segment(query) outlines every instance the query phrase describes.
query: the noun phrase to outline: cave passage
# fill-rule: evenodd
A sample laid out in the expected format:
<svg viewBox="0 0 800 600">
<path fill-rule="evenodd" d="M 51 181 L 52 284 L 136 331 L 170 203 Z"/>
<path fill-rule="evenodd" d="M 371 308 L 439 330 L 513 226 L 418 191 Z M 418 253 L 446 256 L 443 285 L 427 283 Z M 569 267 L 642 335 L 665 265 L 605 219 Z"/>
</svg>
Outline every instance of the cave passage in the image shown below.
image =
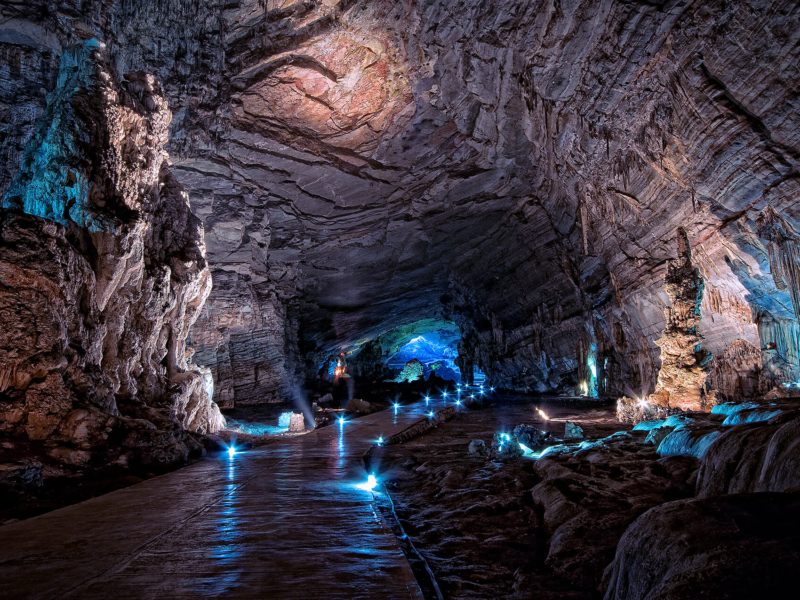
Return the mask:
<svg viewBox="0 0 800 600">
<path fill-rule="evenodd" d="M 0 5 L 0 597 L 96 597 L 509 598 L 545 600 L 749 599 L 795 597 L 800 584 L 800 8 L 798 0 L 157 0 L 24 0 Z"/>
</svg>

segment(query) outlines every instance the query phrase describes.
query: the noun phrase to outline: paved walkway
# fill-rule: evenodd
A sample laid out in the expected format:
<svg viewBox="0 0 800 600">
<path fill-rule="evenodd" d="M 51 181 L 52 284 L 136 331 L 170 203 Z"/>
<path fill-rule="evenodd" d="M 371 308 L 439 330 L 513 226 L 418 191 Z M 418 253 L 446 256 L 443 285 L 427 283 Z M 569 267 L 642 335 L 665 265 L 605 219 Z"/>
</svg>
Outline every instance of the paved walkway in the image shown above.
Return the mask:
<svg viewBox="0 0 800 600">
<path fill-rule="evenodd" d="M 216 456 L 175 472 L 91 500 L 18 523 L 0 527 L 0 598 L 72 598 L 89 599 L 226 597 L 231 598 L 374 599 L 421 598 L 420 592 L 395 538 L 372 503 L 372 494 L 354 486 L 365 481 L 361 458 L 375 439 L 396 433 L 424 416 L 424 402 L 352 420 L 341 427 L 333 426 L 233 456 Z"/>
</svg>

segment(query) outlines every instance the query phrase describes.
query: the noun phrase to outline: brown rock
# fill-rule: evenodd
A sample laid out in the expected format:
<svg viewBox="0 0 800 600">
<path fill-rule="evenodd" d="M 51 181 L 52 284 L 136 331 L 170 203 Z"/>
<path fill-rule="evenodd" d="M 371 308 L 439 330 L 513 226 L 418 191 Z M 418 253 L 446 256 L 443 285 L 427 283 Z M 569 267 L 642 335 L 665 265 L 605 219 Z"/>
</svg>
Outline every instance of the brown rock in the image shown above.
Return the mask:
<svg viewBox="0 0 800 600">
<path fill-rule="evenodd" d="M 653 599 L 688 600 L 701 597 L 740 599 L 744 600 L 756 597 L 775 598 L 791 598 L 800 581 L 796 566 L 800 560 L 800 494 L 772 494 L 735 495 L 696 500 L 683 500 L 667 503 L 652 509 L 640 517 L 625 531 L 616 552 L 605 600 L 636 600 Z"/>
<path fill-rule="evenodd" d="M 215 431 L 225 423 L 211 399 L 204 372 L 186 362 L 185 341 L 212 285 L 205 259 L 202 224 L 190 211 L 187 197 L 167 167 L 165 150 L 170 114 L 160 87 L 150 75 L 129 74 L 124 87 L 114 82 L 101 45 L 91 40 L 68 49 L 63 56 L 59 83 L 27 148 L 20 170 L 4 197 L 0 221 L 0 308 L 5 326 L 0 332 L 1 383 L 10 401 L 0 403 L 4 431 L 36 440 L 51 440 L 81 448 L 102 446 L 121 409 L 147 403 L 159 408 L 170 422 L 200 433 Z M 51 455 L 75 465 L 88 463 L 89 453 L 56 448 Z"/>
</svg>

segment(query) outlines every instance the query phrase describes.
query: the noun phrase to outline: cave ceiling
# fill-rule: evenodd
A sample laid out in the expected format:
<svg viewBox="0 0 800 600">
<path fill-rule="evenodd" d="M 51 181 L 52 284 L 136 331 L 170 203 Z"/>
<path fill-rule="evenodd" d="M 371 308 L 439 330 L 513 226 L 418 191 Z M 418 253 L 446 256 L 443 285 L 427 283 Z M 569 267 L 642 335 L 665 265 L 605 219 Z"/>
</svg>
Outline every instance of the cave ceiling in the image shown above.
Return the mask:
<svg viewBox="0 0 800 600">
<path fill-rule="evenodd" d="M 296 328 L 301 352 L 324 352 L 353 345 L 422 319 L 453 319 L 483 337 L 482 366 L 533 373 L 544 348 L 550 367 L 568 365 L 578 336 L 610 335 L 613 323 L 619 322 L 630 342 L 644 348 L 664 324 L 662 281 L 678 227 L 685 226 L 706 284 L 703 325 L 710 349 L 719 354 L 733 338 L 761 347 L 755 315 L 762 308 L 776 319 L 795 319 L 789 296 L 774 285 L 765 244 L 753 221 L 769 203 L 790 225 L 798 222 L 800 146 L 798 8 L 794 2 L 585 1 L 581 2 L 440 0 L 389 2 L 318 0 L 116 2 L 104 0 L 80 11 L 66 1 L 56 15 L 34 2 L 5 9 L 14 26 L 0 30 L 2 42 L 20 49 L 20 61 L 38 61 L 39 75 L 7 76 L 14 93 L 27 94 L 12 111 L 35 110 L 60 46 L 94 34 L 106 41 L 120 73 L 144 69 L 162 81 L 173 115 L 169 146 L 173 172 L 189 192 L 193 210 L 203 221 L 215 287 L 208 302 L 206 330 Z M 268 341 L 285 354 L 297 337 L 287 333 Z M 20 132 L 9 135 L 10 148 L 25 141 L 25 118 L 19 115 Z M 13 148 L 2 159 L 13 164 Z"/>
</svg>

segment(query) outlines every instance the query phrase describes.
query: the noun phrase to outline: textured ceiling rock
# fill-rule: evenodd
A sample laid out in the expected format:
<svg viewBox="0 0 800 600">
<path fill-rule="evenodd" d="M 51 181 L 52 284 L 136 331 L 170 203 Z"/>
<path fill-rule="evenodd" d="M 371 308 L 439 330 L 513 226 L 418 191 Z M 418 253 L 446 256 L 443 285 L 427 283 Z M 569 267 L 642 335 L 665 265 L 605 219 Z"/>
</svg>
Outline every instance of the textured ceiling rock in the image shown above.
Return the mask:
<svg viewBox="0 0 800 600">
<path fill-rule="evenodd" d="M 711 365 L 714 384 L 727 391 L 753 379 L 763 387 L 798 377 L 798 322 L 788 288 L 774 278 L 776 254 L 755 223 L 768 205 L 792 228 L 798 225 L 800 122 L 796 92 L 800 84 L 799 8 L 792 2 L 593 2 L 424 0 L 415 2 L 200 0 L 62 2 L 57 15 L 34 2 L 2 9 L 8 20 L 0 31 L 7 122 L 16 124 L 0 157 L 12 172 L 32 113 L 44 108 L 42 90 L 53 89 L 57 46 L 90 33 L 106 40 L 119 72 L 145 70 L 161 81 L 174 116 L 169 145 L 174 174 L 190 193 L 192 208 L 206 226 L 209 261 L 217 284 L 193 332 L 198 361 L 214 370 L 218 396 L 228 402 L 258 402 L 290 395 L 293 382 L 336 348 L 348 348 L 423 319 L 450 318 L 462 329 L 464 360 L 475 363 L 500 385 L 538 390 L 572 390 L 589 377 L 595 393 L 641 395 L 653 390 L 658 366 L 657 336 L 664 327 L 663 308 L 670 302 L 662 286 L 677 227 L 685 227 L 705 285 L 700 332 L 717 363 L 740 354 L 746 343 L 762 360 Z"/>
<path fill-rule="evenodd" d="M 201 450 L 196 441 L 182 433 L 182 428 L 201 433 L 216 431 L 225 422 L 210 397 L 210 374 L 187 363 L 186 337 L 212 286 L 205 256 L 202 223 L 191 212 L 186 194 L 167 168 L 165 149 L 171 115 L 158 85 L 150 75 L 130 73 L 123 87 L 116 83 L 104 61 L 102 44 L 91 40 L 64 50 L 57 86 L 22 159 L 19 172 L 4 195 L 0 215 L 0 302 L 4 326 L 0 335 L 0 426 L 2 430 L 63 445 L 53 451 L 60 459 L 85 462 L 92 447 L 106 447 L 109 436 L 123 441 L 116 454 L 130 454 L 123 461 L 144 460 L 140 446 L 157 455 L 154 462 L 182 462 L 191 450 Z"/>
</svg>

